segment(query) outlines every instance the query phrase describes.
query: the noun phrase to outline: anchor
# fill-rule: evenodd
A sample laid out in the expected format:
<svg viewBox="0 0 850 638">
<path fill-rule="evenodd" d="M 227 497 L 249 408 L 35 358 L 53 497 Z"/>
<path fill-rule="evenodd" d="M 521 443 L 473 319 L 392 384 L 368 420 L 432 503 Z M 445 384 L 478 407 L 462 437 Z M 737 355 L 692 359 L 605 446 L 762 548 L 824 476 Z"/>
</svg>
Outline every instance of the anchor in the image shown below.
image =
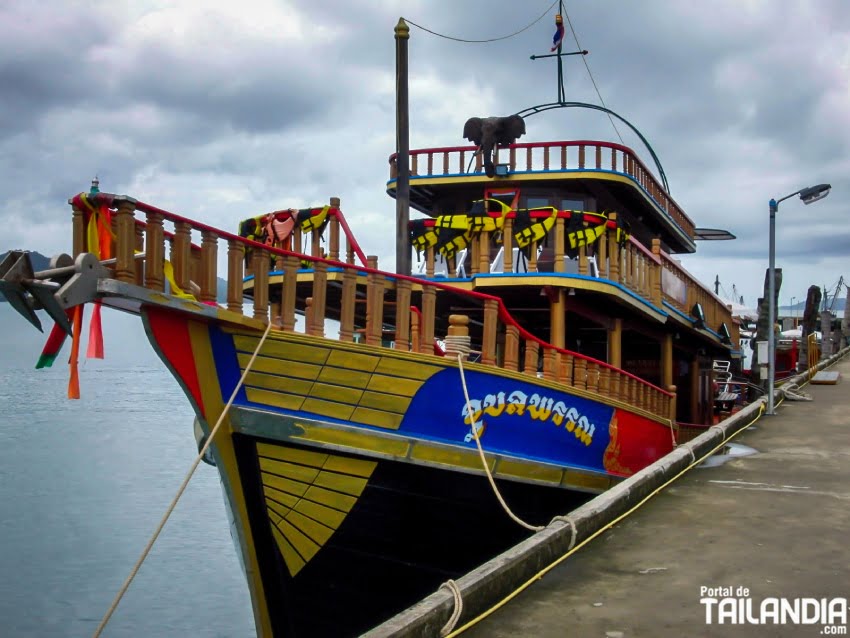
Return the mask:
<svg viewBox="0 0 850 638">
<path fill-rule="evenodd" d="M 13 308 L 39 330 L 43 332 L 42 324 L 35 310 L 43 310 L 70 336 L 73 331 L 65 309 L 94 300 L 97 296 L 98 279 L 109 277 L 109 272 L 93 253 L 82 253 L 75 260 L 65 253 L 53 257 L 47 270 L 35 272 L 29 251 L 10 251 L 0 263 L 0 290 Z"/>
</svg>

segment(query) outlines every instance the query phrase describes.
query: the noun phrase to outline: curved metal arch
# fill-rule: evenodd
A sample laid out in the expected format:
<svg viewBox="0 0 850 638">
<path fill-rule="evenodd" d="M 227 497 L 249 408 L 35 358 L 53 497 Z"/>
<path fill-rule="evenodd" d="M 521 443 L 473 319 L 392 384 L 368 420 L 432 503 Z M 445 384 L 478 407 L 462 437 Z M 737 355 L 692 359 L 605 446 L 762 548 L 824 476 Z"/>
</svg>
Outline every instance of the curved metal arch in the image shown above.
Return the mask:
<svg viewBox="0 0 850 638">
<path fill-rule="evenodd" d="M 640 139 L 652 157 L 661 179 L 665 190 L 669 196 L 670 190 L 666 175 L 658 157 L 649 143 L 639 130 L 627 120 L 615 112 L 605 107 L 583 102 L 557 102 L 529 107 L 515 113 L 524 118 L 539 113 L 559 108 L 586 108 L 604 112 L 615 117 L 629 127 Z"/>
</svg>

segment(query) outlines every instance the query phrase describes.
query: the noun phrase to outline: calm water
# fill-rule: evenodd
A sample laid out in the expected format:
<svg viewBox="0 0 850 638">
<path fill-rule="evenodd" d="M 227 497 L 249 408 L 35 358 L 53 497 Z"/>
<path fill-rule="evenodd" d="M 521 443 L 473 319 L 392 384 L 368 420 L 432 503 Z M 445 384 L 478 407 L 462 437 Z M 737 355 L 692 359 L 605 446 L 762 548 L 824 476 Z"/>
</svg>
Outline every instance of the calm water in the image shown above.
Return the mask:
<svg viewBox="0 0 850 638">
<path fill-rule="evenodd" d="M 181 482 L 197 451 L 192 432 L 193 411 L 175 382 L 149 350 L 138 319 L 130 317 L 106 328 L 107 362 L 87 361 L 81 369 L 82 400 L 66 400 L 68 371 L 62 357 L 51 370 L 32 369 L 41 345 L 24 356 L 0 345 L 0 625 L 2 637 L 87 636 L 93 632 L 132 567 Z M 249 593 L 231 541 L 217 470 L 202 463 L 150 555 L 109 623 L 104 636 L 254 636 Z M 9 330 L 28 330 L 25 339 L 43 339 L 7 312 L 0 312 L 0 327 L 8 338 Z"/>
</svg>

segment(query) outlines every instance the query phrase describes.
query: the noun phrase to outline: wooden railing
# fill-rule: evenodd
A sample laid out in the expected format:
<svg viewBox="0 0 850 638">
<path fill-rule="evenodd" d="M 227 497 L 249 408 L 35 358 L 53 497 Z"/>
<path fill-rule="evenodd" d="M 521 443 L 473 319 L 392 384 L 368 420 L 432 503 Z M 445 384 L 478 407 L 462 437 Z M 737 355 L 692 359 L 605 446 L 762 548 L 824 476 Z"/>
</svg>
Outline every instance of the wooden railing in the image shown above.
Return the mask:
<svg viewBox="0 0 850 638">
<path fill-rule="evenodd" d="M 513 319 L 498 297 L 460 290 L 452 285 L 383 272 L 377 269 L 377 257 L 368 257 L 366 267 L 316 255 L 309 255 L 267 246 L 129 198 L 100 193 L 88 199 L 95 207 L 105 205 L 112 209 L 114 267 L 114 279 L 162 292 L 167 291 L 166 262 L 170 263 L 175 284 L 184 291 L 198 289 L 198 301 L 216 304 L 217 254 L 222 243 L 227 249 L 227 309 L 235 313 L 243 313 L 244 254 L 251 249 L 254 269 L 252 317 L 266 325 L 270 320 L 276 330 L 295 331 L 297 313 L 305 316 L 304 333 L 323 337 L 327 317 L 340 321 L 339 340 L 353 341 L 358 333 L 367 344 L 432 355 L 436 338 L 444 338 L 449 326 L 445 318 L 437 316 L 437 295 L 458 297 L 456 305 L 464 307 L 477 331 L 472 337 L 480 363 L 550 380 L 566 386 L 607 396 L 632 406 L 669 418 L 675 418 L 675 392 L 665 391 L 629 373 L 592 358 L 554 346 L 527 332 Z M 87 250 L 85 227 L 86 212 L 79 197 L 73 199 L 74 255 Z M 269 267 L 272 262 L 284 273 L 280 302 L 269 303 Z M 297 299 L 297 275 L 304 261 L 312 262 L 309 297 Z M 340 306 L 328 311 L 327 296 L 330 278 L 339 290 Z M 385 301 L 387 291 L 394 292 L 392 304 Z M 199 247 L 192 245 L 192 237 L 200 237 Z M 395 326 L 389 336 L 384 327 Z M 136 251 L 142 251 L 145 256 L 137 258 Z M 166 233 L 163 225 L 174 227 Z"/>
<path fill-rule="evenodd" d="M 582 140 L 532 143 L 517 143 L 495 149 L 494 163 L 508 163 L 511 172 L 527 172 L 585 170 L 601 170 L 619 173 L 631 177 L 659 207 L 693 240 L 695 233 L 695 227 L 693 222 L 669 195 L 656 178 L 630 148 L 616 143 Z M 438 176 L 467 174 L 467 164 L 477 150 L 474 146 L 419 149 L 409 151 L 411 177 Z M 398 175 L 396 153 L 389 157 L 390 169 L 390 179 L 396 179 Z M 481 154 L 475 156 L 474 174 L 482 173 Z"/>
<path fill-rule="evenodd" d="M 667 253 L 659 251 L 662 269 L 661 275 L 662 279 L 661 293 L 665 301 L 686 315 L 692 318 L 691 311 L 695 304 L 699 303 L 705 314 L 706 326 L 715 332 L 719 331 L 721 324 L 725 323 L 730 333 L 732 344 L 739 344 L 739 325 L 733 322 L 731 307 L 702 284 Z"/>
<path fill-rule="evenodd" d="M 647 248 L 632 236 L 625 242 L 617 241 L 617 213 L 610 213 L 605 232 L 592 244 L 590 251 L 587 246 L 579 246 L 575 266 L 576 275 L 592 275 L 591 260 L 595 261 L 599 277 L 621 285 L 661 309 L 664 300 L 688 316 L 694 304 L 699 302 L 705 311 L 707 327 L 717 332 L 723 322 L 729 328 L 733 343 L 738 344 L 738 326 L 733 323 L 729 306 L 686 271 L 660 248 L 660 239 L 653 239 L 651 247 Z M 496 252 L 492 234 L 484 231 L 474 236 L 468 249 L 470 257 L 465 268 L 467 275 L 493 272 L 511 272 L 515 271 L 513 230 L 516 214 L 512 212 L 506 215 L 502 232 L 503 264 L 494 271 L 494 262 L 491 258 Z M 529 258 L 523 269 L 533 273 L 550 272 L 567 273 L 566 248 L 567 244 L 566 223 L 570 213 L 561 210 L 547 239 L 549 246 L 545 263 L 538 258 L 538 246 L 533 242 L 528 249 Z M 435 250 L 430 247 L 425 253 L 425 277 L 433 277 L 437 271 Z M 449 272 L 455 272 L 457 265 L 452 258 L 448 264 Z"/>
</svg>

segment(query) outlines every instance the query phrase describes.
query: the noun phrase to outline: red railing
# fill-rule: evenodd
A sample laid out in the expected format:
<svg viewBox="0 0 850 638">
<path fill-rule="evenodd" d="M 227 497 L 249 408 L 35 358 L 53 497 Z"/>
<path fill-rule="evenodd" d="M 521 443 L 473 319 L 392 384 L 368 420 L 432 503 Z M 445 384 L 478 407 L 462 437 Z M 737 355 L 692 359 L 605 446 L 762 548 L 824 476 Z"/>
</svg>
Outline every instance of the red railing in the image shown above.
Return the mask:
<svg viewBox="0 0 850 638">
<path fill-rule="evenodd" d="M 435 312 L 437 292 L 458 296 L 477 309 L 481 320 L 481 363 L 537 376 L 542 359 L 542 377 L 584 390 L 601 393 L 655 414 L 673 415 L 675 394 L 601 361 L 550 344 L 524 330 L 510 314 L 500 298 L 475 291 L 464 291 L 450 284 L 379 271 L 376 257 L 367 257 L 367 266 L 272 247 L 129 198 L 103 193 L 88 198 L 94 206 L 106 205 L 113 208 L 115 266 L 113 270 L 116 279 L 159 291 L 166 291 L 165 220 L 175 226 L 170 243 L 174 283 L 183 290 L 199 289 L 200 302 L 216 301 L 217 245 L 220 240 L 227 241 L 227 309 L 242 315 L 244 270 L 244 255 L 251 250 L 253 269 L 253 318 L 267 324 L 270 320 L 279 329 L 292 331 L 295 327 L 297 277 L 304 261 L 312 262 L 311 296 L 305 300 L 306 333 L 324 337 L 329 276 L 340 282 L 340 307 L 334 313 L 340 320 L 340 341 L 352 341 L 355 330 L 356 304 L 365 299 L 365 343 L 382 346 L 384 324 L 395 325 L 395 348 L 432 355 L 437 317 Z M 84 206 L 74 197 L 74 255 L 87 250 Z M 269 263 L 284 273 L 280 301 L 270 304 Z M 388 289 L 395 293 L 394 316 L 386 316 L 383 298 Z M 410 311 L 411 293 L 421 293 L 421 316 Z M 499 332 L 505 335 L 505 353 L 497 357 L 496 342 Z M 200 253 L 191 249 L 191 232 L 201 233 Z M 135 219 L 137 211 L 145 215 L 144 221 Z M 136 259 L 135 252 L 144 251 L 144 258 Z M 142 229 L 141 247 L 137 227 Z M 520 361 L 520 350 L 524 349 L 524 361 Z"/>
<path fill-rule="evenodd" d="M 508 163 L 511 172 L 565 171 L 572 170 L 600 170 L 616 172 L 631 177 L 658 206 L 693 240 L 695 230 L 694 223 L 665 190 L 653 174 L 629 147 L 615 143 L 586 140 L 549 142 L 517 143 L 495 149 L 494 163 Z M 466 162 L 474 156 L 476 146 L 457 146 L 413 150 L 409 152 L 411 177 L 440 176 L 468 173 Z M 397 154 L 389 157 L 391 179 L 397 179 Z M 475 156 L 475 166 L 473 173 L 482 173 L 481 154 Z M 441 169 L 435 171 L 435 159 Z"/>
</svg>

